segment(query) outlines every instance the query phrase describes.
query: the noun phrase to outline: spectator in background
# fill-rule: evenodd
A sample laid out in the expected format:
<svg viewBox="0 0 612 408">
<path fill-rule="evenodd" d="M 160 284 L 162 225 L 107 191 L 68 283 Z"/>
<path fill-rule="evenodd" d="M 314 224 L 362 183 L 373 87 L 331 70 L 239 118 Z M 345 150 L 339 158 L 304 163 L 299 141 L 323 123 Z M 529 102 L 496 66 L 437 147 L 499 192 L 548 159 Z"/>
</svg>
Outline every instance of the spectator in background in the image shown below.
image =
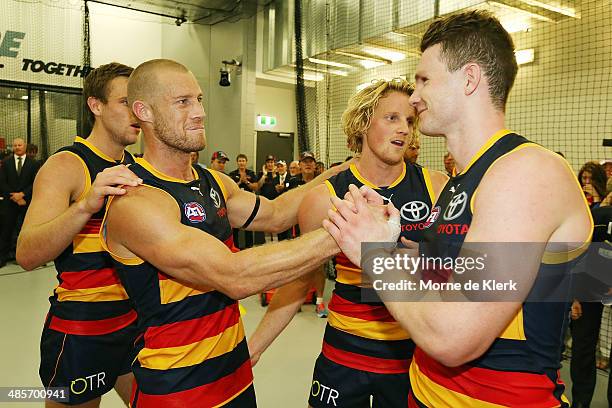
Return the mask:
<svg viewBox="0 0 612 408">
<path fill-rule="evenodd" d="M 415 132 L 413 137 L 408 147 L 408 148 L 405 152 L 404 156 L 404 160 L 412 164 L 416 164 L 420 151 L 420 140 L 418 134 Z"/>
<path fill-rule="evenodd" d="M 448 177 L 453 177 L 455 174 L 455 162 L 453 157 L 451 153 L 447 152 L 444 156 L 444 166 Z"/>
<path fill-rule="evenodd" d="M 204 169 L 207 167 L 199 162 L 199 151 L 195 151 L 190 153 L 190 159 L 192 167 L 197 171 L 200 176 L 201 177 L 202 177 Z"/>
<path fill-rule="evenodd" d="M 316 176 L 316 160 L 314 154 L 309 151 L 304 151 L 300 156 L 299 164 L 302 173 L 290 179 L 289 185 L 289 189 L 295 188 L 313 180 Z M 323 297 L 325 286 L 325 279 L 326 277 L 323 268 L 319 268 L 319 270 L 314 273 L 314 284 L 316 292 L 316 304 L 315 313 L 320 317 L 327 317 L 328 312 L 324 302 Z M 297 234 L 299 234 L 299 231 L 296 226 Z"/>
<path fill-rule="evenodd" d="M 292 161 L 289 166 L 289 173 L 290 177 L 293 177 L 299 174 L 300 174 L 301 171 L 299 165 L 299 161 L 295 160 L 296 161 Z"/>
<path fill-rule="evenodd" d="M 596 350 L 600 332 L 603 308 L 602 299 L 605 295 L 605 287 L 611 286 L 603 284 L 606 275 L 612 268 L 612 261 L 602 249 L 612 249 L 609 244 L 612 240 L 612 207 L 610 202 L 612 198 L 612 178 L 607 181 L 607 194 L 598 206 L 593 206 L 591 211 L 594 223 L 594 228 L 591 247 L 581 264 L 580 273 L 575 275 L 575 287 L 579 288 L 575 295 L 575 299 L 572 305 L 570 329 L 572 337 L 570 368 L 570 373 L 572 381 L 572 408 L 589 408 L 597 381 L 596 367 L 604 369 L 609 367 L 610 360 L 596 361 Z M 612 406 L 612 379 L 609 375 L 607 393 L 610 406 Z M 612 357 L 611 353 L 608 358 Z"/>
<path fill-rule="evenodd" d="M 240 189 L 251 192 L 254 192 L 258 190 L 257 176 L 254 171 L 247 168 L 248 160 L 247 156 L 241 153 L 236 157 L 237 169 L 229 173 L 229 175 L 238 185 Z M 240 229 L 234 227 L 233 232 L 233 236 L 234 244 L 241 249 L 250 248 L 253 246 L 253 232 L 249 231 L 243 230 L 245 243 L 244 246 L 239 245 L 239 233 Z"/>
<path fill-rule="evenodd" d="M 212 154 L 210 168 L 217 171 L 224 173 L 225 171 L 225 166 L 227 161 L 229 161 L 229 158 L 225 152 L 221 151 L 217 151 Z"/>
<path fill-rule="evenodd" d="M 261 172 L 258 175 L 259 194 L 270 200 L 272 200 L 279 196 L 279 194 L 276 190 L 275 186 L 276 168 L 275 164 L 276 162 L 275 156 L 270 154 L 266 156 L 264 165 Z M 279 240 L 277 234 L 265 233 L 265 242 L 267 243 Z"/>
<path fill-rule="evenodd" d="M 8 260 L 14 258 L 14 250 L 16 243 L 16 238 L 21 228 L 29 204 L 31 200 L 33 183 L 39 168 L 38 162 L 26 155 L 26 144 L 23 138 L 16 138 L 13 142 L 13 154 L 5 158 L 0 169 L 0 194 L 3 199 L 0 203 L 3 207 L 0 235 L 0 267 L 4 266 Z"/>
<path fill-rule="evenodd" d="M 612 177 L 612 159 L 604 159 L 606 160 L 602 160 L 600 163 L 603 167 L 606 174 L 606 176 L 608 179 Z"/>
<path fill-rule="evenodd" d="M 315 175 L 318 175 L 325 171 L 325 165 L 322 161 L 318 161 L 317 163 L 316 161 Z"/>
<path fill-rule="evenodd" d="M 276 191 L 280 196 L 283 193 L 288 190 L 290 177 L 289 173 L 287 171 L 287 166 L 285 161 L 280 160 L 276 162 L 276 175 L 274 179 L 274 183 Z M 286 239 L 293 238 L 292 229 L 289 229 L 278 234 L 278 240 L 281 241 Z"/>
<path fill-rule="evenodd" d="M 586 197 L 587 201 L 591 207 L 597 206 L 606 195 L 606 173 L 603 166 L 593 161 L 584 164 L 581 168 L 578 174 L 578 179 Z"/>
<path fill-rule="evenodd" d="M 28 143 L 26 149 L 26 156 L 32 159 L 33 160 L 37 160 L 38 150 L 38 146 L 35 144 Z"/>
</svg>

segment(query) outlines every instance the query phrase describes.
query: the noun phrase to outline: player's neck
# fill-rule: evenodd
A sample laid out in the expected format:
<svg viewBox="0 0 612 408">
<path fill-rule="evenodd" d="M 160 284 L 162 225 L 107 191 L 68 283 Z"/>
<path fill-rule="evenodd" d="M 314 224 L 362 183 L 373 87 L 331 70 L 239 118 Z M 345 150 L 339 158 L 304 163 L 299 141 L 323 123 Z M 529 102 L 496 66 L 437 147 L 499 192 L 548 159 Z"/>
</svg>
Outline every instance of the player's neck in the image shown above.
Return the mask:
<svg viewBox="0 0 612 408">
<path fill-rule="evenodd" d="M 117 143 L 106 129 L 97 123 L 95 123 L 91 133 L 86 140 L 107 156 L 116 160 L 121 160 L 125 149 L 124 145 Z"/>
<path fill-rule="evenodd" d="M 464 119 L 455 125 L 453 129 L 445 134 L 448 150 L 453 156 L 455 160 L 457 172 L 461 172 L 472 160 L 479 151 L 492 136 L 497 132 L 505 128 L 505 115 L 501 112 L 491 110 L 487 115 L 474 115 L 478 117 Z"/>
<path fill-rule="evenodd" d="M 164 174 L 171 177 L 182 180 L 190 181 L 194 179 L 191 166 L 190 154 L 170 147 L 162 143 L 156 138 L 154 142 L 150 142 L 152 138 L 145 138 L 145 152 L 143 158 L 152 165 L 155 169 Z"/>
<path fill-rule="evenodd" d="M 363 177 L 374 185 L 383 187 L 391 185 L 401 174 L 404 166 L 403 161 L 390 165 L 382 161 L 374 156 L 373 153 L 364 151 L 358 162 L 355 165 L 361 176 Z"/>
</svg>

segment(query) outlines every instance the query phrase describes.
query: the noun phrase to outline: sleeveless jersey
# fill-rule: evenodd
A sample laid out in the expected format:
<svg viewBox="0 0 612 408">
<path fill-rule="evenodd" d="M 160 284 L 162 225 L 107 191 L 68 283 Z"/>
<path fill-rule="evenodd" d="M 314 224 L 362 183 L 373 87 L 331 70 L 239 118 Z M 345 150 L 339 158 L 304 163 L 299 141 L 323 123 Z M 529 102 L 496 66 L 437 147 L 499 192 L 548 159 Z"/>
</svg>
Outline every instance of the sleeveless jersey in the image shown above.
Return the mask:
<svg viewBox="0 0 612 408">
<path fill-rule="evenodd" d="M 360 370 L 384 374 L 407 373 L 414 348 L 414 343 L 390 314 L 382 302 L 373 302 L 367 303 L 362 300 L 363 291 L 369 290 L 371 295 L 375 295 L 371 288 L 362 287 L 361 269 L 350 262 L 344 254 L 340 253 L 336 258 L 337 280 L 329 305 L 329 315 L 323 343 L 322 353 L 329 359 L 339 364 Z M 355 165 L 331 178 L 325 182 L 331 194 L 343 198 L 351 183 L 358 187 L 366 185 L 374 189 L 387 200 L 391 201 L 401 214 L 401 236 L 414 241 L 421 241 L 427 225 L 426 221 L 435 198 L 428 170 L 420 166 L 404 163 L 402 174 L 389 187 L 377 187 L 360 175 Z"/>
<path fill-rule="evenodd" d="M 139 328 L 143 334 L 135 344 L 137 355 L 132 367 L 136 379 L 137 387 L 132 406 L 179 406 L 217 406 L 234 399 L 252 384 L 253 376 L 243 325 L 240 316 L 238 302 L 215 290 L 187 286 L 140 258 L 125 259 L 111 253 L 121 279 L 139 315 Z M 143 188 L 154 188 L 163 191 L 174 199 L 180 211 L 182 224 L 205 232 L 224 242 L 233 252 L 237 251 L 233 245 L 232 230 L 227 216 L 226 193 L 219 175 L 213 170 L 205 169 L 202 178 L 192 169 L 195 180 L 189 182 L 164 175 L 142 158 L 136 158 L 136 164 L 129 168 L 143 180 Z M 105 224 L 104 220 L 102 233 L 104 238 Z M 107 208 L 113 203 L 111 198 Z"/>
<path fill-rule="evenodd" d="M 93 215 L 78 234 L 74 237 L 72 242 L 54 261 L 57 272 L 58 284 L 49 300 L 51 304 L 48 320 L 48 327 L 59 332 L 78 335 L 103 335 L 123 328 L 136 321 L 136 314 L 113 266 L 111 259 L 99 242 L 99 232 L 104 213 L 104 207 Z M 57 152 L 68 152 L 82 161 L 86 184 L 80 199 L 86 194 L 98 174 L 107 168 L 120 164 L 131 164 L 134 160 L 130 153 L 126 151 L 122 160 L 118 162 L 107 156 L 85 139 L 77 137 L 73 145 L 62 148 Z"/>
<path fill-rule="evenodd" d="M 559 374 L 561 351 L 570 302 L 556 302 L 530 301 L 530 294 L 513 319 L 485 353 L 477 359 L 457 367 L 446 367 L 429 356 L 417 346 L 410 370 L 412 393 L 409 406 L 446 408 L 463 406 L 478 407 L 524 406 L 535 407 L 567 407 L 567 401 L 563 395 L 564 387 Z M 470 226 L 473 217 L 472 206 L 479 184 L 487 171 L 495 161 L 505 155 L 527 147 L 538 146 L 523 137 L 504 129 L 492 136 L 463 171 L 447 183 L 432 211 L 433 224 L 426 233 L 426 241 L 431 242 L 430 255 L 457 257 Z M 557 276 L 566 283 L 570 267 L 588 246 L 584 244 L 581 248 L 565 253 L 555 253 L 545 252 L 531 293 L 537 293 L 543 282 L 542 276 Z"/>
</svg>

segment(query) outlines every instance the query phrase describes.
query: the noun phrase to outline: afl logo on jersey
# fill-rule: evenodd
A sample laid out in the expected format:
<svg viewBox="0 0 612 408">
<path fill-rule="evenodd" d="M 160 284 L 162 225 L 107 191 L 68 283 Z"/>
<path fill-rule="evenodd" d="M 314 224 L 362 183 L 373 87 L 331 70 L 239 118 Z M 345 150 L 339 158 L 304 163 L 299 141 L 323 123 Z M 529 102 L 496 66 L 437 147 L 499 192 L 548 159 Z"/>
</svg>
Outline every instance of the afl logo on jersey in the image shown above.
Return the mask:
<svg viewBox="0 0 612 408">
<path fill-rule="evenodd" d="M 429 228 L 438 218 L 441 211 L 441 210 L 440 206 L 435 206 L 431 211 L 431 213 L 424 224 L 425 228 Z"/>
<path fill-rule="evenodd" d="M 453 220 L 457 218 L 464 212 L 467 202 L 467 194 L 465 191 L 457 195 L 453 196 L 445 210 L 443 217 L 444 220 L 448 221 Z"/>
<path fill-rule="evenodd" d="M 190 222 L 195 223 L 200 223 L 206 221 L 206 214 L 204 210 L 203 206 L 196 202 L 189 202 L 184 205 L 184 209 L 185 215 Z"/>
<path fill-rule="evenodd" d="M 216 190 L 211 188 L 210 192 L 210 196 L 213 201 L 216 208 L 219 209 L 221 205 L 221 200 L 219 195 Z"/>
<path fill-rule="evenodd" d="M 429 206 L 425 203 L 421 201 L 413 201 L 406 203 L 401 207 L 400 211 L 401 217 L 407 221 L 414 222 L 422 221 L 423 219 L 427 218 L 430 212 Z"/>
</svg>

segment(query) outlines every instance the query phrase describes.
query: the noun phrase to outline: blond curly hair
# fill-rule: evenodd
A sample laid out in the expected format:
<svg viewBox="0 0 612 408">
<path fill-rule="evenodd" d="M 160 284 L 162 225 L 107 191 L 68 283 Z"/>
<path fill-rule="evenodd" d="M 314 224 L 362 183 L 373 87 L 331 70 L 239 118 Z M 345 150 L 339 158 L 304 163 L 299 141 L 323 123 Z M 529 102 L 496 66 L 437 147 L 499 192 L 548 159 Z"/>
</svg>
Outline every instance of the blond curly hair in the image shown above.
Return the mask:
<svg viewBox="0 0 612 408">
<path fill-rule="evenodd" d="M 350 98 L 348 105 L 342 116 L 342 124 L 343 130 L 347 137 L 347 145 L 350 150 L 357 153 L 362 152 L 363 138 L 371 124 L 372 117 L 375 109 L 380 99 L 392 92 L 400 92 L 405 94 L 411 96 L 414 90 L 414 85 L 401 78 L 395 78 L 391 80 L 375 80 L 369 85 Z M 411 137 L 418 139 L 416 129 Z"/>
</svg>

